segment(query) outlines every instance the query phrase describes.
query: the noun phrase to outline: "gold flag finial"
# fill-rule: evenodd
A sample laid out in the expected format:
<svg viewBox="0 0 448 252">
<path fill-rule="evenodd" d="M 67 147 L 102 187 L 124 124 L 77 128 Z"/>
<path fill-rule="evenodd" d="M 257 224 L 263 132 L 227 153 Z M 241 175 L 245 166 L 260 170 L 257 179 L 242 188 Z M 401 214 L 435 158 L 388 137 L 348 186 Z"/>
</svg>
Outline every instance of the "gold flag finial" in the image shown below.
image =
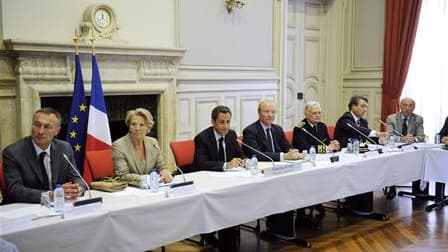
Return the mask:
<svg viewBox="0 0 448 252">
<path fill-rule="evenodd" d="M 75 31 L 75 37 L 73 38 L 75 50 L 75 54 L 78 54 L 79 52 L 79 41 L 80 37 L 79 36 L 78 29 L 76 26 Z"/>
<path fill-rule="evenodd" d="M 89 39 L 91 43 L 92 49 L 92 55 L 95 55 L 95 38 L 94 38 L 92 30 L 90 32 L 90 37 Z"/>
</svg>

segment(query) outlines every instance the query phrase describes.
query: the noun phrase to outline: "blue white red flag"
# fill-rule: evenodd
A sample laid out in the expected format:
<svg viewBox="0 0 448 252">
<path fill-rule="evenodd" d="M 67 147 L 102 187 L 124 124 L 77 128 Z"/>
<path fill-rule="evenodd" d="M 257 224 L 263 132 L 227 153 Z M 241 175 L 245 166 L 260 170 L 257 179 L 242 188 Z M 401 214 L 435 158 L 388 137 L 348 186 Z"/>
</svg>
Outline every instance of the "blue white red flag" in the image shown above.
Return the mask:
<svg viewBox="0 0 448 252">
<path fill-rule="evenodd" d="M 91 98 L 89 110 L 89 115 L 87 131 L 86 151 L 88 151 L 111 149 L 111 137 L 105 101 L 102 86 L 100 75 L 95 55 L 92 55 L 92 79 Z M 92 180 L 92 175 L 90 170 L 86 168 L 86 164 L 84 164 L 84 169 L 83 176 L 89 185 Z"/>
</svg>

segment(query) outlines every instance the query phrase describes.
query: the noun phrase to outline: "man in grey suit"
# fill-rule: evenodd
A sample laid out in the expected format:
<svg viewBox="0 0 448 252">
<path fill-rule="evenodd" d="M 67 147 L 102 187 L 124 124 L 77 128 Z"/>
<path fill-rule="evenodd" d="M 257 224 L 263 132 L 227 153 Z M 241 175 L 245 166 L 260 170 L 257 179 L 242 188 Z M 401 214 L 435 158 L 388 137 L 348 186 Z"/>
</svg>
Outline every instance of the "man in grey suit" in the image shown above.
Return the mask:
<svg viewBox="0 0 448 252">
<path fill-rule="evenodd" d="M 397 136 L 398 142 L 406 143 L 423 142 L 425 138 L 423 122 L 423 117 L 413 113 L 415 106 L 415 101 L 410 98 L 403 98 L 400 102 L 400 112 L 392 114 L 387 117 L 388 133 L 389 136 L 393 135 Z M 420 189 L 420 180 L 418 180 L 413 182 L 412 190 L 414 194 L 428 194 L 428 186 L 422 192 Z M 387 187 L 385 192 L 386 198 L 390 199 L 394 198 L 396 194 L 396 190 L 395 186 L 392 186 L 388 188 Z"/>
<path fill-rule="evenodd" d="M 60 131 L 61 117 L 60 113 L 51 108 L 41 108 L 34 113 L 32 121 L 31 135 L 19 140 L 6 148 L 3 153 L 3 161 L 5 181 L 7 186 L 6 199 L 6 203 L 19 202 L 39 203 L 41 198 L 41 193 L 48 192 L 51 201 L 53 197 L 53 190 L 57 184 L 61 184 L 64 190 L 66 199 L 73 200 L 82 194 L 85 189 L 81 179 L 77 175 L 64 158 L 64 153 L 69 158 L 73 165 L 76 165 L 70 144 L 64 141 L 54 139 Z"/>
<path fill-rule="evenodd" d="M 399 142 L 407 143 L 422 142 L 425 140 L 424 128 L 423 123 L 423 117 L 413 113 L 415 106 L 415 101 L 410 98 L 403 98 L 400 102 L 400 112 L 392 114 L 387 117 L 388 135 L 394 135 L 399 136 L 398 139 Z"/>
</svg>

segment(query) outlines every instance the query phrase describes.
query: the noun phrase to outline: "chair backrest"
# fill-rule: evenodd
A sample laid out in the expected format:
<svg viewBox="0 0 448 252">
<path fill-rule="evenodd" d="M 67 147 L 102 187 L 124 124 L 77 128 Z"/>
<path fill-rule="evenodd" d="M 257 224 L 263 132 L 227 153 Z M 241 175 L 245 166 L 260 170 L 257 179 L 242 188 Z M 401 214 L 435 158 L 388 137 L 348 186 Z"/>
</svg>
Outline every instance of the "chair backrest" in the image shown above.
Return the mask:
<svg viewBox="0 0 448 252">
<path fill-rule="evenodd" d="M 237 139 L 241 142 L 238 142 L 239 147 L 242 148 L 242 144 L 241 144 L 243 141 L 243 137 L 244 136 L 241 135 L 237 136 Z"/>
<path fill-rule="evenodd" d="M 173 153 L 177 166 L 182 167 L 193 165 L 194 161 L 194 154 L 195 148 L 194 141 L 192 140 L 186 140 L 184 141 L 176 141 L 170 142 L 170 147 Z"/>
<path fill-rule="evenodd" d="M 89 169 L 92 175 L 92 180 L 96 180 L 100 178 L 109 176 L 112 177 L 114 176 L 114 168 L 111 149 L 105 149 L 107 150 L 87 151 L 85 156 L 86 160 L 86 162 L 85 162 Z"/>
<path fill-rule="evenodd" d="M 328 133 L 331 140 L 335 139 L 334 138 L 334 136 L 335 126 L 331 125 L 328 125 L 327 128 Z"/>
<path fill-rule="evenodd" d="M 293 136 L 293 131 L 291 130 L 286 131 L 285 132 L 284 131 L 286 138 L 291 146 L 292 146 Z"/>
<path fill-rule="evenodd" d="M 2 198 L 4 199 L 6 195 L 6 185 L 4 177 L 3 168 L 2 163 L 0 163 L 0 189 L 1 189 L 0 193 L 1 193 L 3 197 Z"/>
</svg>

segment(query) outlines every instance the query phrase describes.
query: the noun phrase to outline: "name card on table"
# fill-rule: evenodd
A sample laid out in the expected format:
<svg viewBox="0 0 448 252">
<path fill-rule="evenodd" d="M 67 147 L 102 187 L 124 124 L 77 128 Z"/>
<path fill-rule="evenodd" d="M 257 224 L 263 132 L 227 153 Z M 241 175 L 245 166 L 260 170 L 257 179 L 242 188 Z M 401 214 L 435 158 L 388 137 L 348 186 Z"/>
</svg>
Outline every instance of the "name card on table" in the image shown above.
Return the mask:
<svg viewBox="0 0 448 252">
<path fill-rule="evenodd" d="M 194 183 L 191 181 L 186 181 L 188 182 L 179 183 L 179 185 L 175 184 L 171 185 L 166 192 L 167 192 L 167 197 L 174 198 L 187 195 L 192 194 L 196 192 L 196 189 Z"/>
<path fill-rule="evenodd" d="M 66 219 L 72 219 L 84 216 L 100 213 L 102 209 L 102 202 L 96 202 L 94 203 L 82 205 L 75 207 L 65 207 L 64 209 L 63 218 Z"/>
<path fill-rule="evenodd" d="M 290 163 L 275 163 L 275 165 L 271 167 L 266 167 L 268 168 L 263 169 L 264 176 L 267 177 L 288 173 L 300 170 L 302 167 L 302 163 L 300 162 L 294 162 Z"/>
</svg>

